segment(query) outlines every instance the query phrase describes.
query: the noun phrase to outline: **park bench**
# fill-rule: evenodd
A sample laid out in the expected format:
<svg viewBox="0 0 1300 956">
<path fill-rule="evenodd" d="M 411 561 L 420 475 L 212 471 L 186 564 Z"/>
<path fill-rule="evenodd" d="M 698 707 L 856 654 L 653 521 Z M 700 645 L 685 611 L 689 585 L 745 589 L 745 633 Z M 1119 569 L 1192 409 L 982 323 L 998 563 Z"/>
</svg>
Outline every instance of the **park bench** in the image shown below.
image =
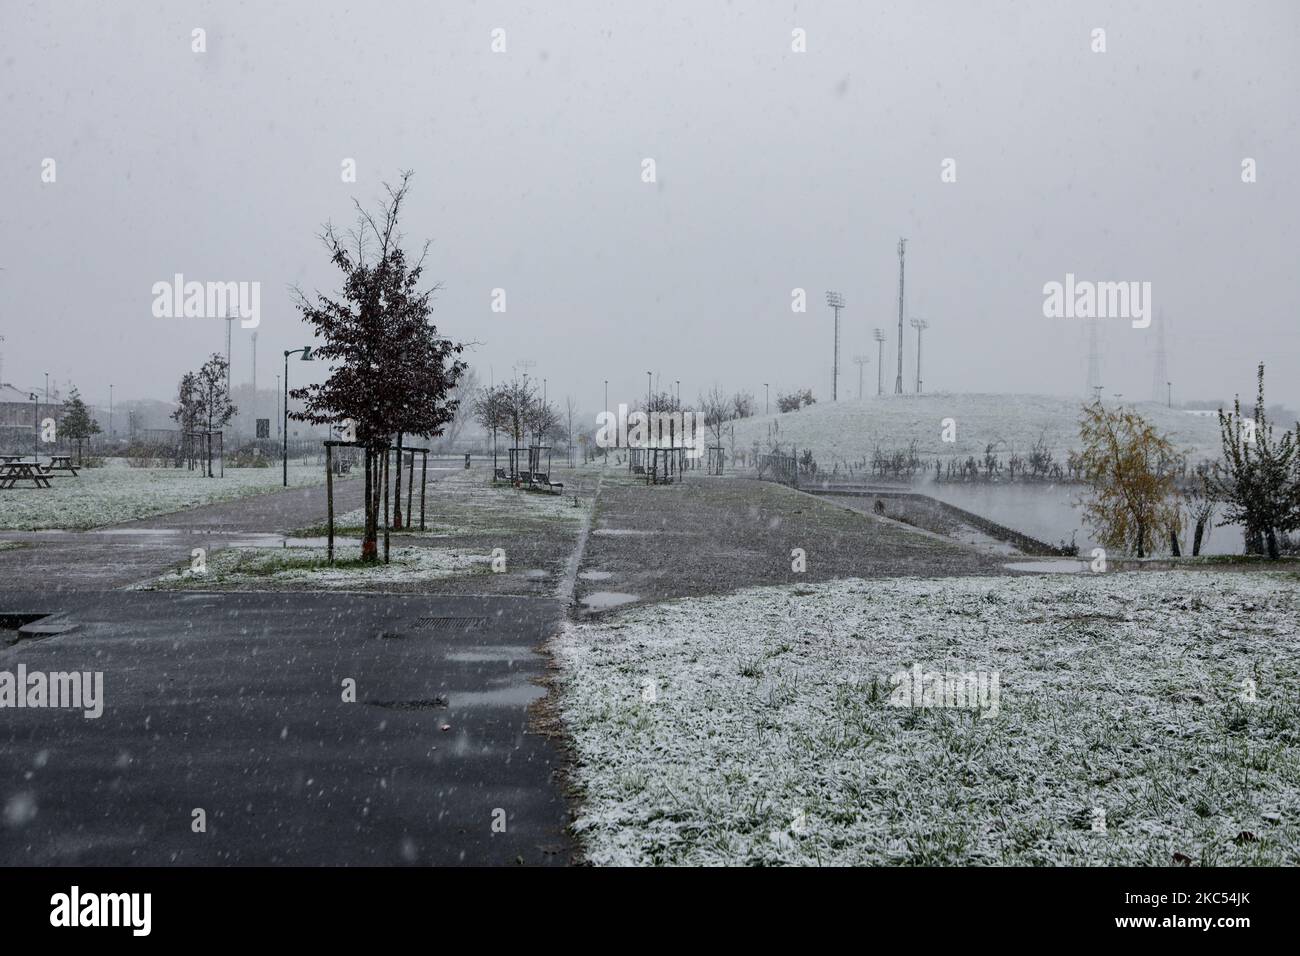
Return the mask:
<svg viewBox="0 0 1300 956">
<path fill-rule="evenodd" d="M 21 460 L 13 460 L 0 464 L 0 489 L 13 489 L 18 481 L 31 481 L 36 488 L 51 488 L 49 477 L 41 467 L 37 461 Z"/>
<path fill-rule="evenodd" d="M 551 482 L 549 478 L 549 473 L 535 472 L 531 474 L 531 484 L 544 487 L 549 491 L 557 494 L 562 493 L 564 487 L 562 482 Z"/>
</svg>

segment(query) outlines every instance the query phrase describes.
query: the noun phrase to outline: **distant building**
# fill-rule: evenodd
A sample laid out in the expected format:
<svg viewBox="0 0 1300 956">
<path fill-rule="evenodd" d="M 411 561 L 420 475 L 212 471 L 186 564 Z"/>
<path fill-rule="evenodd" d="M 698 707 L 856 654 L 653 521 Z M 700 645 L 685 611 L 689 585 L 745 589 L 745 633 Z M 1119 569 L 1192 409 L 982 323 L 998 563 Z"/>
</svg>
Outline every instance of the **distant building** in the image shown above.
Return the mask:
<svg viewBox="0 0 1300 956">
<path fill-rule="evenodd" d="M 31 454 L 36 450 L 37 424 L 47 418 L 54 418 L 57 423 L 62 420 L 64 409 L 62 402 L 53 393 L 48 404 L 44 397 L 44 389 L 24 390 L 9 384 L 0 384 L 0 454 Z M 42 454 L 52 450 L 54 446 L 42 446 Z M 32 393 L 38 395 L 38 401 L 34 402 L 31 397 Z"/>
</svg>

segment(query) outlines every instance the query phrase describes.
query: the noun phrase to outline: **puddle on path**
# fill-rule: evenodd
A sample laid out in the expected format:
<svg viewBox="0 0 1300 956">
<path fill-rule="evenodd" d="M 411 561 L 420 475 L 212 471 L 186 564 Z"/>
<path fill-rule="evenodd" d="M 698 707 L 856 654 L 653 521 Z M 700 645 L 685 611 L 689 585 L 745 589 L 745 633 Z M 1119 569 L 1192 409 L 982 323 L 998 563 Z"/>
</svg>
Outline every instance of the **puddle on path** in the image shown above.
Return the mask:
<svg viewBox="0 0 1300 956">
<path fill-rule="evenodd" d="M 632 529 L 606 528 L 597 528 L 592 533 L 597 535 L 618 536 L 646 536 L 658 533 L 650 530 Z"/>
<path fill-rule="evenodd" d="M 625 592 L 599 591 L 587 595 L 581 598 L 581 602 L 590 610 L 602 610 L 619 606 L 639 600 L 640 595 Z"/>
<path fill-rule="evenodd" d="M 596 581 L 608 580 L 614 576 L 611 572 L 599 571 L 588 571 L 580 572 L 578 576 L 581 580 Z"/>
<path fill-rule="evenodd" d="M 527 660 L 537 657 L 530 648 L 523 646 L 510 646 L 490 647 L 482 646 L 446 654 L 445 659 L 452 662 L 475 663 L 502 662 L 512 662 L 518 660 Z"/>
<path fill-rule="evenodd" d="M 449 708 L 453 711 L 458 708 L 479 706 L 494 707 L 505 707 L 526 706 L 546 695 L 546 689 L 533 684 L 526 683 L 495 690 L 481 691 L 453 692 L 449 694 Z"/>
<path fill-rule="evenodd" d="M 1004 564 L 1003 567 L 1011 570 L 1044 573 L 1081 573 L 1089 570 L 1089 562 L 1075 559 L 1059 559 L 1055 560 L 1017 562 Z"/>
</svg>

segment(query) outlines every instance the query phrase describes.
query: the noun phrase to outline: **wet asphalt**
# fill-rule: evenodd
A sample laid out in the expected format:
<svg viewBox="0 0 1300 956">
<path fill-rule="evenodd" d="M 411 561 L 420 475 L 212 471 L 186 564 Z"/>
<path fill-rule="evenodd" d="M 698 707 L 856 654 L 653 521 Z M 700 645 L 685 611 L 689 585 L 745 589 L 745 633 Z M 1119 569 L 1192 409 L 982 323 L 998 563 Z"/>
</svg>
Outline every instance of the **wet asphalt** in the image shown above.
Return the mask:
<svg viewBox="0 0 1300 956">
<path fill-rule="evenodd" d="M 88 719 L 79 709 L 0 709 L 0 865 L 549 865 L 569 862 L 568 814 L 559 783 L 560 754 L 552 739 L 529 730 L 529 705 L 543 696 L 544 658 L 534 651 L 563 614 L 554 601 L 515 597 L 428 597 L 406 595 L 5 591 L 0 594 L 0 614 L 51 612 L 72 631 L 0 647 L 0 671 L 103 673 L 103 716 Z"/>
</svg>

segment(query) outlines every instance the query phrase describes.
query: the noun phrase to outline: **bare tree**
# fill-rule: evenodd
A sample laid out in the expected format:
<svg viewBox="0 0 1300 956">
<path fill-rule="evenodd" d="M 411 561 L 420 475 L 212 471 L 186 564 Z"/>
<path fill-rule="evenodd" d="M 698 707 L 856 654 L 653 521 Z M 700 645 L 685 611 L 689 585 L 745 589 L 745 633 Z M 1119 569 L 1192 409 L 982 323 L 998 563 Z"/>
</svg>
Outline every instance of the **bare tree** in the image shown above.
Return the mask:
<svg viewBox="0 0 1300 956">
<path fill-rule="evenodd" d="M 211 436 L 225 426 L 238 411 L 230 401 L 228 389 L 228 365 L 223 355 L 214 352 L 194 376 L 194 388 L 195 416 L 198 421 L 204 423 L 207 435 L 206 446 L 206 476 L 212 478 L 212 445 Z"/>
</svg>

